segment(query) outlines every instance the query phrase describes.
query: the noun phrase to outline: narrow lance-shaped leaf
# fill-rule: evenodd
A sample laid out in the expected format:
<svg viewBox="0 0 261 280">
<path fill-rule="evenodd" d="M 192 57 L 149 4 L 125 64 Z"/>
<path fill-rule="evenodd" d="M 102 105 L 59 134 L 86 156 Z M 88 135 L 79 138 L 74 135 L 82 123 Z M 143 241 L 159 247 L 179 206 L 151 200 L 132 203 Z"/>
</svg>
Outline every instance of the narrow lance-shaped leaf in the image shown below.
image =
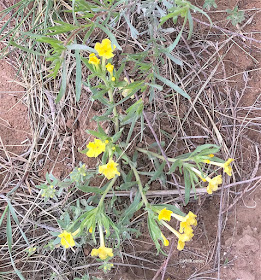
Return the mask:
<svg viewBox="0 0 261 280">
<path fill-rule="evenodd" d="M 190 96 L 185 92 L 178 86 L 169 80 L 155 73 L 154 72 L 154 76 L 158 79 L 164 83 L 168 86 L 170 87 L 180 94 L 186 98 L 190 99 Z"/>
</svg>

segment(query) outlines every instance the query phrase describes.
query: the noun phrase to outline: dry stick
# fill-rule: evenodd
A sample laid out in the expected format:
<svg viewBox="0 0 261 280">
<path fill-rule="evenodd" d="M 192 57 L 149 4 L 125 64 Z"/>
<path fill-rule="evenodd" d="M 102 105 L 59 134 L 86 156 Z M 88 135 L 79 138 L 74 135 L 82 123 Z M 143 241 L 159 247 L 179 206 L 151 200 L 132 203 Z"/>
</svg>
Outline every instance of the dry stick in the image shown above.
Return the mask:
<svg viewBox="0 0 261 280">
<path fill-rule="evenodd" d="M 261 40 L 259 40 L 243 35 L 236 32 L 230 31 L 226 29 L 224 29 L 215 25 L 212 25 L 205 22 L 201 21 L 198 19 L 194 17 L 192 17 L 193 19 L 194 20 L 200 23 L 209 27 L 212 27 L 217 29 L 225 33 L 240 37 L 243 39 L 249 40 L 252 41 L 259 43 L 261 43 Z"/>
<path fill-rule="evenodd" d="M 176 190 L 152 190 L 146 192 L 146 196 L 157 196 L 176 195 L 174 194 L 178 195 L 180 193 Z M 112 192 L 109 192 L 106 197 L 118 196 L 122 197 L 134 195 L 136 194 L 136 191 L 116 191 Z M 261 180 L 261 176 L 257 176 L 257 177 L 246 180 L 233 183 L 227 185 L 222 188 L 226 189 L 239 185 L 243 184 L 250 183 L 257 180 Z M 207 193 L 207 192 L 206 188 L 198 188 L 200 189 L 196 189 L 196 193 L 199 194 L 203 194 Z M 183 195 L 185 192 L 185 190 L 180 190 Z"/>
<path fill-rule="evenodd" d="M 223 214 L 222 210 L 223 206 L 224 190 L 224 186 L 222 186 L 221 189 L 220 205 L 219 210 L 218 226 L 217 235 L 217 252 L 216 254 L 218 266 L 217 269 L 217 279 L 220 280 L 220 263 L 221 245 L 221 240 L 222 222 L 222 218 Z"/>
<path fill-rule="evenodd" d="M 165 272 L 166 272 L 166 268 L 170 259 L 170 257 L 171 257 L 173 253 L 174 239 L 172 239 L 171 245 L 167 259 L 165 260 L 157 272 L 154 276 L 152 280 L 156 280 L 159 275 L 161 272 L 162 270 L 162 276 L 161 280 L 164 280 Z"/>
</svg>

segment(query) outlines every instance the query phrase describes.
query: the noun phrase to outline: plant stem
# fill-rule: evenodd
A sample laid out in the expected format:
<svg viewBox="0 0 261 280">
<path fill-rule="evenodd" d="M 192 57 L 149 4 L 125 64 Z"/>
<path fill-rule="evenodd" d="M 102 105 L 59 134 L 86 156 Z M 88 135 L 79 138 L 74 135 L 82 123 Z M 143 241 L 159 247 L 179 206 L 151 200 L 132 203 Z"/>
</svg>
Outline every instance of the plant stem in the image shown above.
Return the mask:
<svg viewBox="0 0 261 280">
<path fill-rule="evenodd" d="M 141 195 L 143 202 L 145 205 L 146 207 L 149 204 L 145 194 L 143 192 L 143 187 L 141 182 L 140 177 L 137 170 L 136 169 L 131 163 L 130 165 L 134 173 L 139 189 L 139 191 Z"/>
<path fill-rule="evenodd" d="M 162 224 L 166 227 L 179 238 L 181 235 L 179 232 L 174 229 L 168 224 L 164 221 L 162 220 L 160 221 L 161 223 Z"/>
<path fill-rule="evenodd" d="M 104 247 L 105 245 L 103 231 L 102 227 L 99 223 L 99 228 L 100 242 L 100 247 Z"/>
<path fill-rule="evenodd" d="M 114 120 L 115 128 L 115 132 L 116 134 L 119 130 L 119 125 L 118 114 L 116 109 L 116 105 L 113 109 Z M 113 104 L 114 104 L 113 94 L 112 89 L 109 89 L 108 93 L 110 102 Z"/>
<path fill-rule="evenodd" d="M 105 190 L 99 202 L 98 206 L 99 208 L 100 204 L 101 206 L 108 192 L 110 191 L 114 184 L 117 178 L 117 176 L 115 176 L 110 182 L 106 189 Z"/>
</svg>

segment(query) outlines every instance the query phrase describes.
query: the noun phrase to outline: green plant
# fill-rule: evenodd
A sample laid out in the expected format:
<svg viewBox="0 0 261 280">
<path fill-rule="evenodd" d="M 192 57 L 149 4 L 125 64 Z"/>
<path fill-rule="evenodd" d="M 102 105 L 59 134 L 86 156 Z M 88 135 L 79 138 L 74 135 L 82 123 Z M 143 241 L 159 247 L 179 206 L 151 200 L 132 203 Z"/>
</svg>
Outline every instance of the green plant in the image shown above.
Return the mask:
<svg viewBox="0 0 261 280">
<path fill-rule="evenodd" d="M 114 132 L 109 136 L 99 124 L 97 132 L 89 129 L 88 133 L 95 137 L 94 141 L 89 143 L 81 153 L 85 154 L 89 157 L 97 158 L 97 169 L 87 169 L 85 165 L 81 165 L 72 172 L 69 178 L 62 182 L 48 175 L 49 183 L 39 186 L 42 190 L 42 194 L 45 198 L 48 192 L 50 198 L 55 198 L 55 186 L 62 188 L 68 184 L 71 188 L 77 188 L 82 191 L 96 194 L 85 202 L 85 206 L 83 210 L 78 201 L 77 207 L 73 209 L 73 220 L 68 213 L 58 222 L 63 229 L 61 233 L 51 233 L 56 236 L 54 244 L 60 243 L 64 248 L 71 248 L 77 245 L 75 239 L 81 238 L 89 232 L 92 238 L 91 243 L 95 245 L 97 241 L 96 235 L 99 234 L 99 248 L 93 248 L 91 255 L 96 256 L 104 263 L 102 269 L 106 270 L 113 265 L 108 262 L 119 249 L 121 242 L 136 230 L 128 227 L 134 213 L 142 207 L 148 216 L 148 229 L 158 251 L 163 252 L 159 240 L 165 246 L 169 246 L 169 242 L 162 233 L 161 228 L 165 227 L 178 237 L 178 250 L 182 250 L 187 242 L 191 240 L 194 234 L 192 226 L 197 226 L 196 216 L 191 211 L 186 215 L 175 206 L 166 204 L 154 205 L 149 202 L 146 196 L 146 192 L 150 187 L 152 181 L 157 180 L 165 174 L 164 170 L 167 162 L 173 163 L 167 173 L 172 174 L 178 168 L 180 173 L 184 175 L 185 189 L 185 204 L 189 203 L 191 188 L 196 196 L 197 190 L 196 186 L 200 185 L 200 180 L 208 183 L 207 192 L 211 194 L 218 189 L 218 185 L 222 184 L 222 175 L 212 177 L 206 175 L 205 168 L 206 164 L 222 167 L 228 175 L 232 176 L 231 159 L 226 162 L 213 155 L 219 151 L 219 147 L 211 144 L 206 144 L 198 147 L 194 152 L 167 159 L 163 156 L 145 149 L 137 147 L 132 159 L 128 154 L 128 145 L 133 133 L 133 124 L 142 117 L 144 104 L 142 100 L 137 98 L 137 91 L 145 92 L 150 85 L 144 80 L 130 81 L 128 78 L 121 80 L 124 64 L 117 70 L 112 63 L 116 46 L 108 39 L 103 39 L 101 43 L 96 43 L 93 53 L 89 54 L 89 59 L 81 56 L 81 60 L 91 72 L 86 82 L 92 93 L 92 98 L 101 102 L 106 109 L 104 114 L 95 118 L 97 122 L 105 120 L 114 122 Z M 129 189 L 133 186 L 138 186 L 138 191 L 133 203 L 122 212 L 113 210 L 113 206 L 117 198 L 110 200 L 106 199 L 107 194 L 112 191 L 114 186 L 119 184 L 119 189 Z M 156 163 L 156 158 L 162 161 L 157 171 L 145 173 L 151 179 L 144 185 L 140 178 L 138 152 L 145 154 Z M 105 183 L 101 188 L 93 187 L 90 182 L 100 174 L 104 177 Z M 172 216 L 180 222 L 179 232 L 165 222 L 170 221 Z M 126 101 L 134 103 L 125 110 L 127 111 L 117 109 Z M 98 79 L 99 83 L 92 87 L 92 79 Z M 122 95 L 119 102 L 115 102 L 117 95 Z M 126 139 L 122 137 L 124 132 L 128 132 Z M 107 247 L 106 243 L 111 245 Z"/>
<path fill-rule="evenodd" d="M 203 7 L 203 9 L 207 9 L 208 11 L 212 8 L 210 7 L 217 8 L 217 4 L 216 4 L 215 0 L 205 0 Z"/>
<path fill-rule="evenodd" d="M 192 10 L 202 13 L 211 21 L 208 15 L 188 1 L 143 1 L 142 5 L 144 20 L 150 23 L 144 32 L 148 37 L 147 47 L 143 51 L 134 53 L 124 53 L 119 55 L 120 62 L 117 67 L 114 59 L 115 51 L 123 49 L 113 33 L 114 23 L 124 18 L 132 38 L 136 38 L 141 34 L 132 24 L 127 14 L 128 9 L 136 9 L 134 4 L 131 8 L 127 1 L 111 1 L 107 2 L 78 0 L 72 2 L 72 8 L 67 12 L 73 15 L 70 23 L 62 21 L 58 15 L 52 27 L 45 25 L 41 32 L 26 32 L 22 34 L 39 46 L 48 46 L 44 54 L 48 65 L 48 74 L 42 80 L 61 78 L 61 86 L 55 99 L 57 103 L 65 97 L 70 63 L 75 62 L 75 100 L 80 101 L 82 84 L 90 90 L 92 100 L 100 102 L 103 106 L 103 113 L 94 117 L 98 125 L 97 131 L 88 130 L 89 134 L 94 138 L 81 153 L 97 159 L 96 166 L 87 169 L 85 164 L 80 164 L 62 181 L 47 173 L 45 183 L 38 186 L 45 201 L 56 200 L 66 193 L 76 189 L 92 195 L 87 200 L 79 199 L 72 205 L 66 206 L 63 213 L 57 221 L 61 230 L 50 232 L 56 238 L 46 247 L 53 250 L 58 244 L 67 249 L 89 243 L 95 247 L 99 242 L 99 248 L 93 248 L 91 255 L 100 259 L 102 268 L 107 272 L 114 265 L 109 262 L 113 256 L 121 252 L 121 243 L 134 235 L 139 236 L 139 227 L 131 225 L 138 210 L 142 210 L 147 216 L 147 223 L 149 232 L 158 252 L 164 253 L 163 246 L 168 246 L 169 242 L 162 232 L 164 226 L 178 238 L 177 249 L 182 251 L 186 243 L 193 238 L 193 230 L 197 224 L 196 215 L 189 211 L 187 215 L 176 206 L 168 204 L 152 204 L 146 195 L 153 181 L 167 182 L 167 177 L 178 171 L 183 176 L 184 196 L 180 193 L 181 200 L 187 206 L 193 192 L 196 199 L 198 189 L 204 182 L 208 183 L 206 192 L 212 194 L 222 182 L 222 176 L 217 174 L 217 170 L 210 170 L 208 164 L 224 168 L 225 173 L 232 176 L 231 159 L 225 161 L 215 156 L 219 149 L 216 145 L 208 144 L 197 147 L 194 151 L 174 158 L 165 156 L 162 151 L 164 143 L 157 141 L 145 149 L 137 147 L 130 149 L 130 144 L 137 136 L 142 142 L 146 118 L 144 98 L 148 96 L 150 106 L 155 101 L 155 97 L 166 87 L 170 89 L 173 96 L 181 95 L 183 99 L 191 99 L 182 83 L 173 79 L 171 74 L 163 76 L 160 71 L 160 67 L 167 59 L 182 67 L 183 62 L 174 52 L 184 34 L 186 23 L 189 23 L 188 39 L 192 37 L 193 25 Z M 177 33 L 176 39 L 167 46 L 166 39 L 159 33 L 168 32 L 168 22 L 177 24 L 179 16 L 184 19 L 182 27 Z M 124 201 L 123 209 L 116 209 L 118 199 L 115 190 L 131 190 L 132 187 L 136 190 L 133 202 Z M 154 170 L 141 170 L 140 160 L 145 154 L 155 166 Z M 106 38 L 100 42 L 96 39 L 92 41 L 92 36 L 98 28 Z M 136 78 L 131 79 L 125 69 L 128 62 L 133 62 L 132 74 L 136 72 Z M 166 222 L 174 218 L 180 222 L 179 230 L 174 229 Z M 104 127 L 104 122 L 108 125 L 112 123 L 113 127 L 109 133 Z M 103 180 L 99 187 L 93 183 L 96 178 Z M 83 78 L 82 69 L 88 69 L 88 76 Z M 148 180 L 144 183 L 141 176 L 145 176 Z M 138 133 L 135 124 L 140 124 Z M 155 133 L 152 127 L 148 123 L 151 132 Z M 12 44 L 21 49 L 25 47 Z M 86 41 L 90 42 L 87 46 Z"/>
<path fill-rule="evenodd" d="M 245 18 L 244 13 L 244 11 L 240 11 L 238 10 L 238 6 L 235 6 L 235 8 L 233 10 L 229 9 L 227 11 L 228 14 L 227 19 L 231 21 L 231 22 L 235 27 L 238 24 L 243 22 Z"/>
</svg>

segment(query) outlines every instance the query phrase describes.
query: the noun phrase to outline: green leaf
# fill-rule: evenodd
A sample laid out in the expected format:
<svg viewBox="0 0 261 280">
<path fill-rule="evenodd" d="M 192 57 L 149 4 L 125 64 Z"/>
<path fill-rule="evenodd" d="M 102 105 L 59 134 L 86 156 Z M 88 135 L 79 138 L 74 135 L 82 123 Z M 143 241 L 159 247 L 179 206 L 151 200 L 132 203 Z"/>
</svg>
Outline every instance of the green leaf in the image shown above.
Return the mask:
<svg viewBox="0 0 261 280">
<path fill-rule="evenodd" d="M 195 155 L 199 155 L 203 156 L 206 155 L 213 154 L 217 153 L 220 149 L 220 147 L 216 145 L 212 144 L 204 144 L 199 146 L 188 156 L 190 157 L 194 157 Z"/>
<path fill-rule="evenodd" d="M 183 216 L 185 216 L 185 214 L 177 207 L 173 205 L 169 204 L 153 204 L 151 205 L 153 209 L 159 210 L 159 211 L 165 208 L 166 208 L 176 214 Z"/>
<path fill-rule="evenodd" d="M 88 184 L 82 185 L 80 185 L 76 184 L 76 187 L 80 190 L 84 192 L 89 193 L 102 194 L 103 192 L 100 188 L 96 187 L 89 186 Z"/>
<path fill-rule="evenodd" d="M 105 137 L 104 133 L 99 132 L 91 130 L 86 130 L 87 133 L 92 135 L 102 140 L 107 140 L 105 139 L 109 137 L 106 135 Z"/>
<path fill-rule="evenodd" d="M 184 10 L 184 8 L 178 8 L 178 9 L 175 7 L 172 8 L 176 10 L 175 11 L 163 17 L 161 17 L 160 22 L 160 26 L 168 20 L 168 19 L 176 17 L 180 15 L 181 15 Z M 168 10 L 171 11 L 171 9 Z"/>
<path fill-rule="evenodd" d="M 8 210 L 8 204 L 5 208 L 4 212 L 3 212 L 1 217 L 0 220 L 0 227 L 1 227 L 3 220 Z"/>
<path fill-rule="evenodd" d="M 128 16 L 125 15 L 125 13 L 123 13 L 123 17 L 124 17 L 126 22 L 130 29 L 132 38 L 137 39 L 137 38 L 139 34 L 139 33 L 135 27 L 134 29 L 134 27 L 131 23 L 128 17 Z"/>
<path fill-rule="evenodd" d="M 209 11 L 213 5 L 213 8 L 217 8 L 217 3 L 216 5 L 215 0 L 205 0 L 203 7 L 203 9 L 207 9 Z"/>
<path fill-rule="evenodd" d="M 163 162 L 157 169 L 154 174 L 151 178 L 148 184 L 149 184 L 153 181 L 157 179 L 162 175 L 164 168 L 166 164 L 166 162 Z"/>
<path fill-rule="evenodd" d="M 165 52 L 164 52 L 167 57 L 171 59 L 174 63 L 178 65 L 183 66 L 183 62 L 169 53 L 167 52 L 168 50 L 167 48 L 167 51 Z"/>
<path fill-rule="evenodd" d="M 14 270 L 17 275 L 21 280 L 25 280 L 25 279 L 21 273 L 16 267 L 12 256 L 12 246 L 13 242 L 12 235 L 12 230 L 11 221 L 10 212 L 8 208 L 7 213 L 7 217 L 6 234 L 7 238 L 8 248 L 9 253 L 12 266 L 13 266 Z"/>
<path fill-rule="evenodd" d="M 109 29 L 98 23 L 96 23 L 94 24 L 107 34 L 111 41 L 113 45 L 115 45 L 117 49 L 122 51 L 122 49 L 118 43 L 115 37 Z"/>
<path fill-rule="evenodd" d="M 231 21 L 231 22 L 235 27 L 238 24 L 243 22 L 245 18 L 244 13 L 244 11 L 240 11 L 238 10 L 238 6 L 234 6 L 236 7 L 232 10 L 228 9 L 227 12 L 230 15 L 226 18 Z"/>
<path fill-rule="evenodd" d="M 188 41 L 191 37 L 193 32 L 193 19 L 189 10 L 188 11 L 187 17 L 188 19 L 189 24 L 189 28 Z"/>
<path fill-rule="evenodd" d="M 76 63 L 76 79 L 75 83 L 76 87 L 76 101 L 78 102 L 80 100 L 82 84 L 82 73 L 81 60 L 80 51 L 78 50 L 75 51 Z"/>
<path fill-rule="evenodd" d="M 20 49 L 24 51 L 35 55 L 41 56 L 45 55 L 39 52 L 35 51 L 34 51 L 25 47 L 24 47 L 20 45 L 19 45 L 13 41 L 10 41 L 9 43 L 10 45 Z"/>
<path fill-rule="evenodd" d="M 191 186 L 192 186 L 191 182 L 190 173 L 188 169 L 186 168 L 184 168 L 184 172 L 185 188 L 185 204 L 186 206 L 189 201 L 190 197 Z"/>
<path fill-rule="evenodd" d="M 96 50 L 88 46 L 79 44 L 69 44 L 71 45 L 67 45 L 66 48 L 69 50 L 77 50 L 88 51 L 92 53 L 98 53 L 95 51 Z"/>
<path fill-rule="evenodd" d="M 170 169 L 169 170 L 168 174 L 170 174 L 174 172 L 175 172 L 175 171 L 177 167 L 181 167 L 182 165 L 182 161 L 180 160 L 176 160 L 172 165 Z"/>
<path fill-rule="evenodd" d="M 125 128 L 121 128 L 120 131 L 119 131 L 112 137 L 112 141 L 114 144 L 117 140 L 118 142 L 118 140 L 121 136 L 124 129 Z"/>
<path fill-rule="evenodd" d="M 154 72 L 154 76 L 165 84 L 170 87 L 177 92 L 183 96 L 188 99 L 190 99 L 190 96 L 179 87 L 169 80 L 155 73 Z"/>
<path fill-rule="evenodd" d="M 58 95 L 55 101 L 57 103 L 61 100 L 64 95 L 66 91 L 67 79 L 67 71 L 66 60 L 63 61 L 62 70 L 62 74 L 61 79 L 62 79 L 61 83 L 61 87 Z"/>
<path fill-rule="evenodd" d="M 160 238 L 161 240 L 161 231 L 159 227 L 155 221 L 154 218 L 154 214 L 151 214 L 149 211 L 148 214 L 148 220 L 147 220 L 149 232 L 152 239 L 155 245 L 158 252 L 161 251 L 161 247 L 158 241 Z"/>
<path fill-rule="evenodd" d="M 186 22 L 185 20 L 183 24 L 183 25 L 179 33 L 178 34 L 178 35 L 174 41 L 168 48 L 169 53 L 173 51 L 173 50 L 177 45 L 179 42 L 185 26 Z"/>
<path fill-rule="evenodd" d="M 75 30 L 76 29 L 80 27 L 76 26 L 75 26 L 65 22 L 61 21 L 56 21 L 54 22 L 59 24 L 61 25 L 52 26 L 54 27 L 50 27 L 47 29 L 54 32 L 48 33 L 45 35 L 55 35 L 59 34 L 64 33 Z"/>
<path fill-rule="evenodd" d="M 141 196 L 139 192 L 137 192 L 133 201 L 129 207 L 124 211 L 122 215 L 122 219 L 120 219 L 120 224 L 123 225 L 129 226 L 130 222 L 130 220 L 133 216 L 136 211 L 137 211 L 142 207 L 143 203 L 141 200 Z"/>
</svg>

